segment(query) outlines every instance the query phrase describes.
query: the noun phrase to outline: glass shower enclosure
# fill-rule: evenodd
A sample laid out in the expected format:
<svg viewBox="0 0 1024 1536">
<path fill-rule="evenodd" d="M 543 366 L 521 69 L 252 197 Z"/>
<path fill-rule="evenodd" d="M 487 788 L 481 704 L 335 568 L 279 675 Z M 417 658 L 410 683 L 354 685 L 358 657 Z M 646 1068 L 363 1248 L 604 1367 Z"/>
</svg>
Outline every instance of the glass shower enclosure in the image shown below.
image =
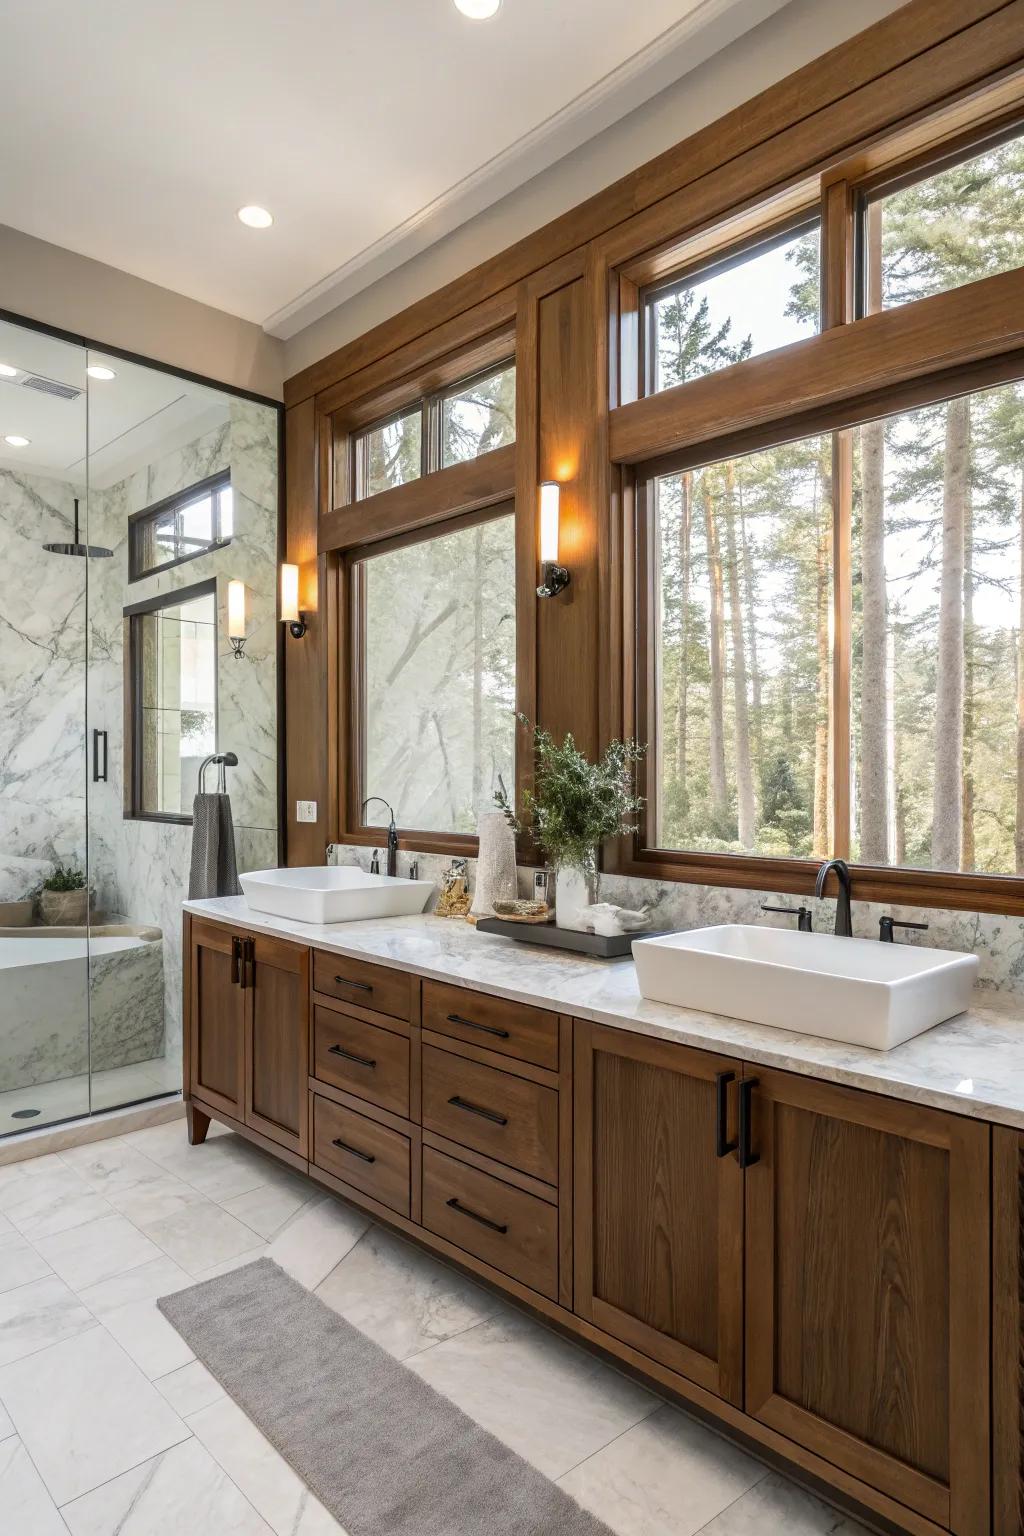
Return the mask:
<svg viewBox="0 0 1024 1536">
<path fill-rule="evenodd" d="M 240 869 L 278 863 L 277 672 L 278 408 L 29 327 L 0 320 L 0 973 L 0 1137 L 180 1091 L 182 1066 L 181 903 L 188 891 L 192 804 L 201 760 L 214 752 L 234 752 L 239 765 L 228 773 Z"/>
</svg>

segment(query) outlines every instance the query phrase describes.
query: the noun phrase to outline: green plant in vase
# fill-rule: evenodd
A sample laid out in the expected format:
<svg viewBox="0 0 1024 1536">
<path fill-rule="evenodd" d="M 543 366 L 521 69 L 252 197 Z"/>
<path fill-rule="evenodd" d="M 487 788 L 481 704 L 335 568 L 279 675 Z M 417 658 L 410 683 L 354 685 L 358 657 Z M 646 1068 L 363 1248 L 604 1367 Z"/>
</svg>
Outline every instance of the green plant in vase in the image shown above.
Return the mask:
<svg viewBox="0 0 1024 1536">
<path fill-rule="evenodd" d="M 597 900 L 597 866 L 599 850 L 606 840 L 634 831 L 644 800 L 636 792 L 635 771 L 647 748 L 632 740 L 611 742 L 598 762 L 592 763 L 579 749 L 570 733 L 559 744 L 548 731 L 532 725 L 534 756 L 534 788 L 524 790 L 522 823 L 518 818 L 503 788 L 496 793 L 495 801 L 517 831 L 527 829 L 554 869 L 556 877 L 556 919 L 561 928 L 583 929 L 583 910 Z M 520 715 L 521 724 L 531 729 L 530 720 Z"/>
</svg>

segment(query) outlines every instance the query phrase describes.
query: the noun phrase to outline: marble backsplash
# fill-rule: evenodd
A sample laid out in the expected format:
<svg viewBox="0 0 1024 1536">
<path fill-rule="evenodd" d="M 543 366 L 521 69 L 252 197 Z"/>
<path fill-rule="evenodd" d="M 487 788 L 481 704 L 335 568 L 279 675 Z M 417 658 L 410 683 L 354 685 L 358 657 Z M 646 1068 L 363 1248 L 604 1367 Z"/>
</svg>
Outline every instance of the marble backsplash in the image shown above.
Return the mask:
<svg viewBox="0 0 1024 1536">
<path fill-rule="evenodd" d="M 792 896 L 785 893 L 601 875 L 599 898 L 628 908 L 650 906 L 652 928 L 682 930 L 734 922 L 793 927 L 797 919 L 762 912 L 763 904 L 794 908 L 802 904 L 812 909 L 815 931 L 832 932 L 835 919 L 835 900 Z M 891 914 L 896 920 L 928 923 L 927 931 L 897 934 L 898 941 L 978 955 L 980 990 L 1024 1000 L 1024 918 L 994 914 L 866 903 L 853 900 L 853 924 L 856 937 L 878 939 L 880 917 Z M 425 854 L 400 854 L 399 873 L 405 873 L 412 858 L 418 861 L 420 876 L 438 881 L 451 862 L 448 856 Z M 373 850 L 356 845 L 335 845 L 334 862 L 368 868 Z M 520 889 L 523 896 L 532 896 L 533 869 L 520 867 Z M 475 860 L 468 860 L 471 883 L 475 876 Z"/>
</svg>

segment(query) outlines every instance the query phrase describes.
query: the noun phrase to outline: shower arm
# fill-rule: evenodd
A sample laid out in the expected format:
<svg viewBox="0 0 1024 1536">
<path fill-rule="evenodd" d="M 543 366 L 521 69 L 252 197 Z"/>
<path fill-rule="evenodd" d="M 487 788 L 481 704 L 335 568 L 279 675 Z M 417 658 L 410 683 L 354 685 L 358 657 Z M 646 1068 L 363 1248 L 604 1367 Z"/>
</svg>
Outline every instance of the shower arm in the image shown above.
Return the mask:
<svg viewBox="0 0 1024 1536">
<path fill-rule="evenodd" d="M 213 754 L 204 759 L 200 766 L 198 778 L 198 787 L 200 795 L 206 793 L 205 786 L 205 773 L 210 764 L 216 764 L 218 768 L 217 793 L 226 793 L 226 777 L 225 768 L 238 766 L 238 758 L 232 751 L 221 754 Z"/>
</svg>

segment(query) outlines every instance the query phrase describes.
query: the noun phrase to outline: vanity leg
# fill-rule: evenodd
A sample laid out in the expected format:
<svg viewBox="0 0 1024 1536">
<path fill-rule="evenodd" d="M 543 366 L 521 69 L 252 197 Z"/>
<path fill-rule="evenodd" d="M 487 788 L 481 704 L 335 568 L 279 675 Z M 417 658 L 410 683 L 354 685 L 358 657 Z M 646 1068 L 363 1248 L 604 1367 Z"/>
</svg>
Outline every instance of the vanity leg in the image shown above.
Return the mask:
<svg viewBox="0 0 1024 1536">
<path fill-rule="evenodd" d="M 210 1123 L 210 1116 L 196 1106 L 189 1100 L 186 1104 L 186 1113 L 189 1145 L 199 1145 L 205 1141 Z"/>
</svg>

